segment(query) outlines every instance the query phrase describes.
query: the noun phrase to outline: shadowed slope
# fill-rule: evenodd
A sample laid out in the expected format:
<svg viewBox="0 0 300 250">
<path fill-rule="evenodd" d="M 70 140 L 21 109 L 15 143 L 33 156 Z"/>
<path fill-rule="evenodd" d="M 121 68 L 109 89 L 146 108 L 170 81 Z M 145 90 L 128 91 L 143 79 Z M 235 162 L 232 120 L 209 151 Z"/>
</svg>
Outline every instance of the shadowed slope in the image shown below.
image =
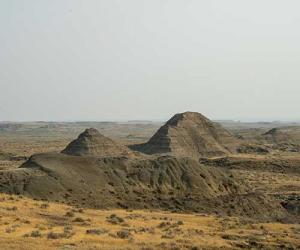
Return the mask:
<svg viewBox="0 0 300 250">
<path fill-rule="evenodd" d="M 137 159 L 131 160 L 123 158 L 111 158 L 79 157 L 54 153 L 34 155 L 18 169 L 9 171 L 2 171 L 0 177 L 0 192 L 26 195 L 34 198 L 65 202 L 69 204 L 100 208 L 150 208 L 165 209 L 175 211 L 187 211 L 243 215 L 263 219 L 277 218 L 285 215 L 284 211 L 277 203 L 258 193 L 251 193 L 247 187 L 229 171 L 205 166 L 189 158 L 178 158 L 167 156 L 150 159 Z"/>
</svg>

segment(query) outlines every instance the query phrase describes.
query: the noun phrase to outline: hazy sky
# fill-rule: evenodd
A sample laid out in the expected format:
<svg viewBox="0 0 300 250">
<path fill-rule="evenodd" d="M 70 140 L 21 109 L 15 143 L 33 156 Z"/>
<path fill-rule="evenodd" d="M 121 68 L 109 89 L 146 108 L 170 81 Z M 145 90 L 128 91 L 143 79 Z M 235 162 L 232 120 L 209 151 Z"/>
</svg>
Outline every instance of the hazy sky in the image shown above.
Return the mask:
<svg viewBox="0 0 300 250">
<path fill-rule="evenodd" d="M 279 119 L 300 120 L 300 0 L 251 0 L 246 1 L 234 0 L 146 0 L 77 0 L 0 0 L 0 120 L 113 120 L 136 119 L 164 119 L 175 113 L 188 110 L 200 112 L 213 119 L 251 119 L 266 120 Z"/>
</svg>

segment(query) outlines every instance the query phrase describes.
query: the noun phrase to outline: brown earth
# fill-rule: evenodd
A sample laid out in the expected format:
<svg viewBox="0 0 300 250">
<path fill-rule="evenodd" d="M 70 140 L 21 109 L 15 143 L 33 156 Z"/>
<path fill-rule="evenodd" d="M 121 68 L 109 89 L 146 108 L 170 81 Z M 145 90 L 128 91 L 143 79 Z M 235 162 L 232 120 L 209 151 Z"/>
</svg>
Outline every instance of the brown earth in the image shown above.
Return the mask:
<svg viewBox="0 0 300 250">
<path fill-rule="evenodd" d="M 149 141 L 143 144 L 131 146 L 131 148 L 147 154 L 170 154 L 178 156 L 186 156 L 196 158 L 203 156 L 212 156 L 228 154 L 235 152 L 237 147 L 240 143 L 239 140 L 232 135 L 218 124 L 211 121 L 200 113 L 192 112 L 186 112 L 184 113 L 176 114 L 151 137 Z"/>
<path fill-rule="evenodd" d="M 128 148 L 99 133 L 99 131 L 93 128 L 89 128 L 91 129 L 87 129 L 82 133 L 63 150 L 62 153 L 70 155 L 79 156 L 89 156 L 102 157 L 125 156 L 131 156 L 134 154 Z"/>
<path fill-rule="evenodd" d="M 177 211 L 188 211 L 227 214 L 245 215 L 251 217 L 261 219 L 283 219 L 286 215 L 284 209 L 277 203 L 270 200 L 262 194 L 250 192 L 246 185 L 229 171 L 203 165 L 194 160 L 187 158 L 176 158 L 169 156 L 147 159 L 140 159 L 130 160 L 126 158 L 103 158 L 71 156 L 63 154 L 51 153 L 53 154 L 41 154 L 33 156 L 17 170 L 6 171 L 0 172 L 0 192 L 26 195 L 34 198 L 65 202 L 75 205 L 79 204 L 83 206 L 98 208 L 156 208 Z"/>
</svg>

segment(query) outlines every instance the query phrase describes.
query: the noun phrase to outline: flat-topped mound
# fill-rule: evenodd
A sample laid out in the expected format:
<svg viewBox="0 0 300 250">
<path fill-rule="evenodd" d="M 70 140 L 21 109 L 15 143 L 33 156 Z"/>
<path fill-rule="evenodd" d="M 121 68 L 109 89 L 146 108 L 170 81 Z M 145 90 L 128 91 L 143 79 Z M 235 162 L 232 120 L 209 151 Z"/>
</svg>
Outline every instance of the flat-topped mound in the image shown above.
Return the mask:
<svg viewBox="0 0 300 250">
<path fill-rule="evenodd" d="M 218 124 L 211 121 L 200 113 L 194 112 L 186 112 L 184 113 L 176 114 L 163 126 L 158 130 L 155 134 L 147 143 L 133 146 L 133 149 L 149 154 L 171 154 L 179 156 L 199 157 L 206 156 L 214 156 L 227 154 L 235 151 L 239 142 L 237 138 L 236 138 Z"/>
<path fill-rule="evenodd" d="M 124 156 L 128 156 L 132 154 L 127 147 L 117 143 L 111 139 L 103 135 L 97 130 L 93 128 L 89 128 L 91 129 L 87 129 L 82 133 L 63 150 L 62 153 L 70 155 L 79 156 L 93 156 L 97 157 Z"/>
</svg>

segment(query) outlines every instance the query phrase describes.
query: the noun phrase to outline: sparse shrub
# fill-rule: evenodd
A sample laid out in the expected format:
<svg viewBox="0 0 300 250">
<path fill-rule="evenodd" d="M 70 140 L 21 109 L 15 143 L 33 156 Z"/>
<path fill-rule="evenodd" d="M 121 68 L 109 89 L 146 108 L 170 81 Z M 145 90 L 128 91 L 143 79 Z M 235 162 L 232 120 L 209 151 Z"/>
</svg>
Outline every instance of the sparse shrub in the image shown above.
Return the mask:
<svg viewBox="0 0 300 250">
<path fill-rule="evenodd" d="M 152 228 L 143 227 L 138 228 L 134 229 L 134 232 L 137 233 L 144 233 L 155 234 L 155 229 L 151 227 Z"/>
<path fill-rule="evenodd" d="M 48 205 L 50 204 L 44 203 L 40 205 L 40 208 L 42 209 L 46 209 L 50 206 Z"/>
<path fill-rule="evenodd" d="M 115 214 L 111 214 L 110 216 L 106 218 L 107 222 L 111 223 L 112 224 L 117 224 L 124 223 L 125 221 L 123 218 L 119 217 Z"/>
<path fill-rule="evenodd" d="M 47 234 L 47 238 L 50 239 L 57 239 L 61 238 L 61 234 L 59 233 L 57 233 L 51 232 Z"/>
<path fill-rule="evenodd" d="M 56 239 L 69 238 L 73 235 L 72 234 L 64 233 L 59 233 L 51 232 L 47 234 L 47 238 L 50 239 Z"/>
<path fill-rule="evenodd" d="M 42 225 L 37 225 L 37 228 L 40 230 L 46 230 L 48 228 L 46 226 Z"/>
<path fill-rule="evenodd" d="M 9 227 L 5 229 L 5 231 L 6 233 L 10 233 L 15 232 L 16 229 L 13 227 Z"/>
<path fill-rule="evenodd" d="M 41 237 L 41 235 L 40 231 L 36 230 L 37 231 L 32 231 L 30 235 L 30 237 Z"/>
<path fill-rule="evenodd" d="M 25 224 L 30 224 L 32 223 L 28 220 L 22 220 L 21 222 Z"/>
<path fill-rule="evenodd" d="M 74 222 L 85 222 L 85 220 L 84 219 L 80 217 L 76 217 L 73 221 Z"/>
<path fill-rule="evenodd" d="M 92 234 L 99 235 L 104 234 L 108 232 L 108 230 L 104 229 L 88 229 L 87 231 L 86 229 L 86 234 Z"/>
<path fill-rule="evenodd" d="M 177 221 L 177 225 L 183 225 L 184 224 L 183 221 Z"/>
<path fill-rule="evenodd" d="M 71 225 L 68 225 L 64 226 L 64 231 L 65 233 L 69 233 L 73 230 L 73 226 Z"/>
<path fill-rule="evenodd" d="M 78 210 L 79 213 L 83 213 L 85 211 L 81 208 L 79 209 Z"/>
<path fill-rule="evenodd" d="M 15 206 L 11 207 L 6 208 L 6 210 L 11 211 L 17 211 L 19 209 Z"/>
<path fill-rule="evenodd" d="M 161 238 L 166 239 L 173 239 L 175 237 L 171 232 L 167 232 L 167 233 L 161 236 Z"/>
<path fill-rule="evenodd" d="M 161 222 L 158 226 L 158 228 L 164 228 L 171 225 L 171 223 L 169 222 Z"/>
<path fill-rule="evenodd" d="M 65 216 L 68 217 L 74 217 L 75 216 L 74 212 L 70 211 L 66 212 Z"/>
<path fill-rule="evenodd" d="M 121 230 L 116 233 L 118 237 L 122 239 L 126 239 L 130 237 L 131 235 L 131 233 L 127 230 Z"/>
</svg>

